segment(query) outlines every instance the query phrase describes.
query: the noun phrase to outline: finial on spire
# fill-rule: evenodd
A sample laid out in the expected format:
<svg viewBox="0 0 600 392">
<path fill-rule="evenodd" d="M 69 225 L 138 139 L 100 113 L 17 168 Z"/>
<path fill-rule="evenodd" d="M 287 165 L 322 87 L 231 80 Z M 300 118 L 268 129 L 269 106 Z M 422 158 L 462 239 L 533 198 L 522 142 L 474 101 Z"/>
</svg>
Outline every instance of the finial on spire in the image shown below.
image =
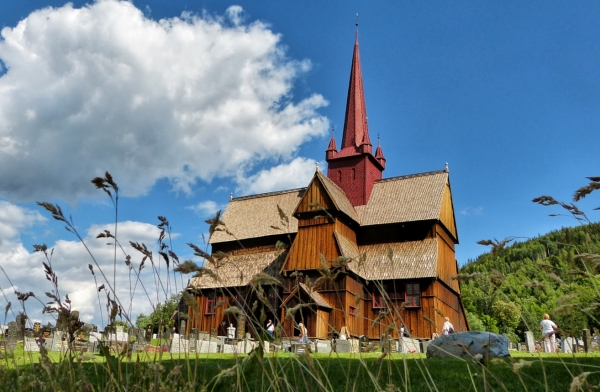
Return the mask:
<svg viewBox="0 0 600 392">
<path fill-rule="evenodd" d="M 230 202 L 233 198 L 233 194 L 231 191 L 230 196 Z"/>
<path fill-rule="evenodd" d="M 357 12 L 356 15 L 355 25 L 357 28 L 359 24 L 358 21 L 359 14 Z"/>
<path fill-rule="evenodd" d="M 316 163 L 316 172 L 320 172 L 319 168 L 319 164 L 317 161 Z"/>
<path fill-rule="evenodd" d="M 449 170 L 449 166 L 447 161 L 445 164 L 445 172 L 447 172 L 448 174 Z"/>
</svg>

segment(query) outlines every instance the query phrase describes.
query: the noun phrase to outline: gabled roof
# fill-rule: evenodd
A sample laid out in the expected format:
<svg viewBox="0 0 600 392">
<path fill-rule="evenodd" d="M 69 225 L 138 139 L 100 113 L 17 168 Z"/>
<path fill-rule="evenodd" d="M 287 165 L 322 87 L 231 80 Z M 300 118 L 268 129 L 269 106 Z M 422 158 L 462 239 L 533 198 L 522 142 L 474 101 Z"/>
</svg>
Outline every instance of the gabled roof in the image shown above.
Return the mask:
<svg viewBox="0 0 600 392">
<path fill-rule="evenodd" d="M 225 225 L 211 235 L 209 240 L 210 244 L 289 233 L 297 233 L 297 220 L 293 217 L 293 213 L 306 188 L 289 190 L 235 198 L 229 202 L 221 218 Z M 280 215 L 277 205 L 289 219 L 289 225 L 285 224 Z"/>
<path fill-rule="evenodd" d="M 359 218 L 354 208 L 351 203 L 348 199 L 343 191 L 331 180 L 325 175 L 319 171 L 317 171 L 314 176 L 312 181 L 316 181 L 314 180 L 317 179 L 322 183 L 337 209 L 345 214 L 356 222 L 358 222 Z"/>
<path fill-rule="evenodd" d="M 408 279 L 437 277 L 437 253 L 438 245 L 435 237 L 419 241 L 411 241 L 358 246 L 354 242 L 337 232 L 333 232 L 342 256 L 354 259 L 348 264 L 348 268 L 359 276 L 367 280 Z"/>
<path fill-rule="evenodd" d="M 318 306 L 330 309 L 333 309 L 326 299 L 321 296 L 318 292 L 314 291 L 306 285 L 302 283 L 298 283 L 300 284 L 282 301 L 281 307 L 285 306 L 300 290 L 300 289 L 309 296 L 310 299 Z"/>
<path fill-rule="evenodd" d="M 216 279 L 207 275 L 200 277 L 192 278 L 189 285 L 197 289 L 212 288 L 233 287 L 244 286 L 248 285 L 253 277 L 260 273 L 265 273 L 276 278 L 280 279 L 279 270 L 287 253 L 281 250 L 239 255 L 232 255 L 222 260 L 219 267 L 212 267 L 208 264 L 204 266 L 217 275 Z"/>
<path fill-rule="evenodd" d="M 356 210 L 360 218 L 361 226 L 430 220 L 439 220 L 445 187 L 448 180 L 448 171 L 438 171 L 386 179 L 375 182 L 371 195 L 367 204 L 363 206 L 357 206 Z"/>
</svg>

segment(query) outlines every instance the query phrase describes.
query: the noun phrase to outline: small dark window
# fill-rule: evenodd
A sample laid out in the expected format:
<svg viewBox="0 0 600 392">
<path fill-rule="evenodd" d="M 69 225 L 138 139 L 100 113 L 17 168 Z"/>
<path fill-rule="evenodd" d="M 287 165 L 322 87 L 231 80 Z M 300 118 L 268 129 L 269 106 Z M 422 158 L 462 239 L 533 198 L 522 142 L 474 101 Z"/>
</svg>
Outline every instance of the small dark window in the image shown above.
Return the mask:
<svg viewBox="0 0 600 392">
<path fill-rule="evenodd" d="M 407 283 L 406 286 L 405 301 L 407 307 L 421 307 L 420 300 L 420 283 Z"/>
<path fill-rule="evenodd" d="M 356 169 L 354 168 L 352 168 L 352 179 L 356 179 Z"/>
<path fill-rule="evenodd" d="M 341 170 L 338 170 L 338 179 L 340 183 L 342 180 L 342 174 Z"/>
<path fill-rule="evenodd" d="M 380 294 L 376 293 L 373 293 L 372 296 L 372 308 L 375 309 L 384 309 L 385 307 L 384 303 L 383 298 Z"/>
<path fill-rule="evenodd" d="M 354 316 L 356 316 L 356 308 L 354 306 L 350 306 L 349 309 L 349 315 Z"/>
<path fill-rule="evenodd" d="M 205 314 L 215 314 L 215 310 L 216 308 L 215 303 L 216 305 L 216 300 L 214 299 L 207 299 L 206 304 Z"/>
</svg>

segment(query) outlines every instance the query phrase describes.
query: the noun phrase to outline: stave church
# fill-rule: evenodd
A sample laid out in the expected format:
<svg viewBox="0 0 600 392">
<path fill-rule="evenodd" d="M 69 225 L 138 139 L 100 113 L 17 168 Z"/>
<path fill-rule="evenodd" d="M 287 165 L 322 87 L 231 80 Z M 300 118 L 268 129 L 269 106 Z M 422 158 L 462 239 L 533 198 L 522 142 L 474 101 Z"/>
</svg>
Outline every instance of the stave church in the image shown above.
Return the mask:
<svg viewBox="0 0 600 392">
<path fill-rule="evenodd" d="M 415 338 L 429 339 L 440 333 L 445 316 L 449 318 L 457 332 L 469 330 L 461 299 L 459 281 L 451 278 L 459 272 L 454 250 L 458 240 L 448 167 L 439 171 L 419 173 L 384 179 L 386 159 L 379 141 L 374 153 L 368 126 L 357 32 L 353 51 L 343 132 L 339 149 L 333 135 L 324 152 L 328 166 L 326 174 L 317 168 L 311 181 L 303 188 L 232 198 L 226 207 L 209 239 L 212 248 L 211 261 L 204 266 L 212 272 L 192 279 L 187 290 L 194 295 L 195 304 L 188 307 L 186 328 L 226 335 L 226 327 L 234 326 L 239 337 L 249 333 L 258 339 L 268 319 L 273 319 L 283 337 L 299 336 L 298 323 L 306 325 L 309 338 L 328 339 L 343 333 L 351 337 L 365 336 L 371 339 L 379 339 L 385 334 L 397 339 L 402 327 Z"/>
</svg>

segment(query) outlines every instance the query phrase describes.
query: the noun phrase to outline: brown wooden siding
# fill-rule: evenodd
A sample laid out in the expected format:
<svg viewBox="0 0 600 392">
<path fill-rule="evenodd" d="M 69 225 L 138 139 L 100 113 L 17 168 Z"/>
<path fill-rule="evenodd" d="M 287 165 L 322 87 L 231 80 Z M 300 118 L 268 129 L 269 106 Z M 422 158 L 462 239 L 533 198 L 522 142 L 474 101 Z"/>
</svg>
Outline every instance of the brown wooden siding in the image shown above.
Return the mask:
<svg viewBox="0 0 600 392">
<path fill-rule="evenodd" d="M 334 204 L 324 188 L 319 181 L 313 181 L 310 186 L 306 189 L 305 193 L 302 198 L 296 209 L 295 213 L 300 214 L 306 212 L 319 211 L 321 208 L 330 209 L 336 208 Z"/>
<path fill-rule="evenodd" d="M 435 321 L 438 333 L 441 333 L 441 329 L 444 321 L 444 316 L 447 316 L 457 332 L 468 331 L 468 325 L 466 320 L 466 316 L 462 310 L 459 297 L 451 290 L 439 281 L 434 282 L 434 290 L 436 298 L 436 302 L 435 306 L 438 311 L 435 315 Z"/>
<path fill-rule="evenodd" d="M 458 273 L 458 270 L 455 253 L 452 242 L 448 242 L 449 238 L 444 229 L 438 225 L 436 225 L 436 235 L 438 250 L 437 276 L 458 293 L 460 292 L 459 284 L 457 280 L 451 278 Z"/>
<path fill-rule="evenodd" d="M 440 213 L 440 220 L 451 234 L 455 240 L 456 243 L 458 239 L 456 227 L 454 212 L 450 187 L 449 183 L 446 183 L 443 196 L 442 205 Z"/>
</svg>

